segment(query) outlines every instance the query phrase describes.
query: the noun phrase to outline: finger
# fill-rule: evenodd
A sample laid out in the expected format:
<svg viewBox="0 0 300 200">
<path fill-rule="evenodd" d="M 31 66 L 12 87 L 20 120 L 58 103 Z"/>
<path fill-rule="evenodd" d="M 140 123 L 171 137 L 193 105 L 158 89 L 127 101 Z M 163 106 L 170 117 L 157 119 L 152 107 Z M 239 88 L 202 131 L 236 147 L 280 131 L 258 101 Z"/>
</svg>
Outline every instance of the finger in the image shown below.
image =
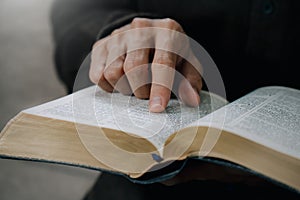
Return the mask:
<svg viewBox="0 0 300 200">
<path fill-rule="evenodd" d="M 114 44 L 118 44 L 118 40 L 123 37 L 117 35 L 129 29 L 131 25 L 126 25 L 122 27 L 113 31 L 110 36 L 104 38 L 98 41 L 93 45 L 91 58 L 91 62 L 89 74 L 89 77 L 92 82 L 99 85 L 103 89 L 108 92 L 113 92 L 114 88 L 115 81 L 111 81 L 111 79 L 114 79 L 115 75 L 112 71 L 119 66 L 122 62 L 122 58 L 118 58 L 118 55 L 114 54 L 122 54 L 122 52 L 116 52 L 108 54 L 108 52 L 113 52 L 107 49 L 113 49 Z M 106 76 L 109 77 L 110 82 L 105 78 L 104 73 L 107 64 L 113 66 L 109 68 L 113 69 L 106 72 Z M 128 93 L 128 87 L 126 88 L 120 88 L 121 93 Z M 113 58 L 114 56 L 118 59 Z M 124 84 L 119 84 L 122 85 Z"/>
<path fill-rule="evenodd" d="M 168 18 L 163 18 L 165 19 L 155 19 L 151 20 L 153 21 L 152 23 L 154 27 L 166 28 L 169 29 L 181 32 L 184 32 L 183 29 L 179 23 L 172 19 Z"/>
<path fill-rule="evenodd" d="M 132 91 L 133 91 L 134 95 L 138 98 L 144 99 L 149 98 L 150 90 L 149 71 L 148 67 L 150 50 L 148 49 L 138 49 L 140 50 L 135 50 L 128 53 L 127 54 L 125 60 L 124 66 L 124 70 Z"/>
<path fill-rule="evenodd" d="M 119 57 L 106 67 L 103 74 L 104 78 L 110 85 L 114 90 L 122 93 L 123 94 L 127 95 L 131 94 L 131 90 L 127 79 L 125 75 L 123 69 L 125 55 Z"/>
<path fill-rule="evenodd" d="M 111 34 L 111 35 L 115 35 L 121 33 L 130 29 L 131 27 L 131 25 L 129 24 L 126 25 L 121 27 L 114 30 Z"/>
<path fill-rule="evenodd" d="M 98 84 L 99 80 L 100 82 L 100 77 L 102 76 L 105 66 L 107 54 L 106 46 L 107 42 L 107 37 L 96 42 L 93 46 L 91 54 L 91 62 L 89 72 L 89 77 L 91 81 L 95 84 Z"/>
<path fill-rule="evenodd" d="M 149 98 L 150 94 L 150 87 L 151 83 L 150 78 L 151 74 L 149 72 L 149 59 L 150 49 L 148 48 L 152 42 L 152 34 L 143 34 L 146 33 L 139 28 L 151 27 L 153 20 L 145 18 L 134 18 L 131 23 L 131 27 L 134 31 L 130 33 L 126 39 L 128 42 L 126 46 L 127 50 L 127 53 L 124 65 L 124 70 L 132 90 L 135 96 L 139 98 L 144 99 Z"/>
<path fill-rule="evenodd" d="M 182 80 L 179 85 L 178 91 L 179 97 L 183 102 L 184 103 L 189 106 L 194 107 L 198 106 L 200 103 L 200 96 L 199 94 L 202 87 L 202 80 L 200 72 L 191 64 L 186 61 L 182 63 L 181 69 L 181 73 L 186 78 Z"/>
<path fill-rule="evenodd" d="M 113 88 L 105 78 L 104 75 L 104 71 L 106 63 L 108 52 L 106 47 L 107 45 L 108 37 L 106 37 L 96 42 L 93 46 L 92 51 L 90 68 L 89 73 L 89 77 L 91 81 L 95 84 L 96 84 L 104 90 L 108 92 L 113 92 Z"/>
<path fill-rule="evenodd" d="M 131 91 L 127 80 L 124 76 L 124 73 L 123 68 L 126 51 L 124 37 L 121 33 L 127 26 L 125 26 L 114 31 L 109 38 L 106 49 L 107 49 L 106 65 L 104 70 L 102 79 L 100 80 L 103 80 L 102 84 L 111 91 L 111 92 L 116 91 L 120 92 L 124 94 L 131 94 Z"/>
<path fill-rule="evenodd" d="M 102 88 L 104 91 L 112 93 L 114 90 L 113 86 L 111 85 L 110 84 L 105 78 L 102 72 L 102 76 L 101 74 L 98 84 L 98 86 Z"/>
<path fill-rule="evenodd" d="M 178 55 L 180 55 L 185 56 L 187 53 L 189 49 L 189 39 L 181 26 L 178 22 L 174 20 L 169 18 L 164 18 L 166 19 L 154 19 L 152 23 L 154 27 L 158 27 L 158 29 L 155 29 L 156 41 L 155 46 L 156 48 L 176 53 Z"/>
<path fill-rule="evenodd" d="M 177 60 L 177 59 L 176 55 L 170 52 L 165 51 L 157 49 L 156 48 L 154 55 L 153 61 L 151 66 L 152 74 L 152 84 L 151 88 L 149 106 L 149 110 L 152 112 L 160 112 L 164 111 L 169 101 L 172 88 L 174 79 L 175 71 L 175 67 Z"/>
</svg>

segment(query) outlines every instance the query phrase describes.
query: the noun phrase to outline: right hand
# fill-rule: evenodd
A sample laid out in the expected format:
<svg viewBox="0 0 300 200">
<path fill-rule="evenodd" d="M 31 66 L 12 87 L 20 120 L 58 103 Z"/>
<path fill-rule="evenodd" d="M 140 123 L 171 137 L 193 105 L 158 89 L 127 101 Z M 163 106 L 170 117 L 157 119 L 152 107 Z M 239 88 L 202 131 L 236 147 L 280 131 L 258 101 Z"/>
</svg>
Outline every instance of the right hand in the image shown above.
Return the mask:
<svg viewBox="0 0 300 200">
<path fill-rule="evenodd" d="M 166 107 L 170 98 L 172 89 L 175 89 L 180 99 L 188 106 L 198 106 L 200 102 L 200 98 L 199 93 L 202 87 L 201 66 L 199 62 L 191 50 L 186 36 L 184 40 L 178 40 L 178 36 L 174 33 L 184 34 L 182 27 L 174 20 L 168 18 L 162 19 L 135 18 L 131 23 L 113 31 L 110 35 L 96 42 L 93 47 L 91 59 L 90 73 L 89 75 L 92 82 L 99 85 L 102 89 L 108 92 L 118 91 L 124 94 L 134 94 L 137 98 L 146 99 L 150 98 L 149 105 L 150 112 L 162 112 Z M 175 70 L 179 71 L 185 78 L 174 88 L 175 84 Z M 180 48 L 192 63 L 188 62 L 180 56 L 174 53 L 173 48 Z M 158 28 L 144 35 L 140 28 Z M 151 69 L 147 68 L 151 62 Z M 161 30 L 172 30 L 168 32 Z M 152 44 L 154 48 L 149 48 Z"/>
</svg>

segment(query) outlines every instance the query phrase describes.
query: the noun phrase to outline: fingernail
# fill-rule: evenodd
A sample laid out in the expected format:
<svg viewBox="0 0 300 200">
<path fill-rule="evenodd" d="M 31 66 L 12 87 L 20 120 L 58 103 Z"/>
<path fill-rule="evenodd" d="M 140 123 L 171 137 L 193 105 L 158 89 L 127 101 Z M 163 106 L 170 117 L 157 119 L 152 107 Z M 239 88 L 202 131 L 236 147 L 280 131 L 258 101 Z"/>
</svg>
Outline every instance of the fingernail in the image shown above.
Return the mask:
<svg viewBox="0 0 300 200">
<path fill-rule="evenodd" d="M 158 97 L 153 97 L 150 102 L 150 109 L 149 107 L 150 112 L 161 112 L 165 109 L 162 107 L 162 104 L 161 97 L 157 96 Z"/>
</svg>

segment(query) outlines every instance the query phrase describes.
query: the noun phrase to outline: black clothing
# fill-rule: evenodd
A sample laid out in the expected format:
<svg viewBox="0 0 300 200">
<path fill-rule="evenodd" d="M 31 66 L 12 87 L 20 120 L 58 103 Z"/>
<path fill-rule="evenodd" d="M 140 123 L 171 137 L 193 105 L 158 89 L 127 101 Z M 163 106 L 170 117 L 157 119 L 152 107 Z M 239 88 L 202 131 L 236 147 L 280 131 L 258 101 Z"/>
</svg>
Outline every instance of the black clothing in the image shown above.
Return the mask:
<svg viewBox="0 0 300 200">
<path fill-rule="evenodd" d="M 171 186 L 167 186 L 159 183 L 143 185 L 139 184 L 135 184 L 127 180 L 126 178 L 109 174 L 102 174 L 95 184 L 87 194 L 83 200 L 101 200 L 105 199 L 114 200 L 143 200 L 166 199 L 176 200 L 191 199 L 222 199 L 220 198 L 229 199 L 271 199 L 277 197 L 281 197 L 285 199 L 294 200 L 300 199 L 298 194 L 274 185 L 266 183 L 266 186 L 251 186 L 240 183 L 226 183 L 215 181 L 192 181 Z"/>
<path fill-rule="evenodd" d="M 157 18 L 157 16 L 173 18 L 181 24 L 187 35 L 195 40 L 208 51 L 221 73 L 224 82 L 228 100 L 231 101 L 259 87 L 269 85 L 281 85 L 299 88 L 297 68 L 300 64 L 298 57 L 300 45 L 300 30 L 299 26 L 300 20 L 298 9 L 300 9 L 300 1 L 294 0 L 229 0 L 225 1 L 215 0 L 206 1 L 200 0 L 191 1 L 169 0 L 155 0 L 151 1 L 129 0 L 57 0 L 53 7 L 51 17 L 53 25 L 53 33 L 56 45 L 55 56 L 57 71 L 59 76 L 70 92 L 78 69 L 83 60 L 90 51 L 92 45 L 97 38 L 107 36 L 112 30 L 128 23 L 136 16 Z"/>
<path fill-rule="evenodd" d="M 281 85 L 300 89 L 297 70 L 300 65 L 299 59 L 300 39 L 299 18 L 300 0 L 229 0 L 225 1 L 217 0 L 192 0 L 188 1 L 176 0 L 154 0 L 150 1 L 134 0 L 56 0 L 53 6 L 51 16 L 55 46 L 55 62 L 57 71 L 61 80 L 65 85 L 69 93 L 72 92 L 74 80 L 81 63 L 91 50 L 92 45 L 97 39 L 107 36 L 115 29 L 131 22 L 134 17 L 161 18 L 168 17 L 176 20 L 183 28 L 187 35 L 195 40 L 206 49 L 216 64 L 222 76 L 224 83 L 228 100 L 232 101 L 259 87 L 270 85 Z M 102 198 L 112 195 L 110 199 L 117 199 L 118 195 L 134 199 L 141 197 L 148 199 L 158 197 L 164 193 L 173 199 L 186 198 L 190 193 L 193 199 L 195 194 L 200 195 L 204 194 L 211 195 L 218 194 L 232 196 L 257 196 L 262 193 L 269 195 L 286 194 L 279 188 L 271 186 L 267 189 L 256 188 L 248 186 L 209 182 L 194 182 L 168 187 L 160 184 L 146 185 L 136 185 L 123 178 L 104 173 L 86 199 Z"/>
</svg>

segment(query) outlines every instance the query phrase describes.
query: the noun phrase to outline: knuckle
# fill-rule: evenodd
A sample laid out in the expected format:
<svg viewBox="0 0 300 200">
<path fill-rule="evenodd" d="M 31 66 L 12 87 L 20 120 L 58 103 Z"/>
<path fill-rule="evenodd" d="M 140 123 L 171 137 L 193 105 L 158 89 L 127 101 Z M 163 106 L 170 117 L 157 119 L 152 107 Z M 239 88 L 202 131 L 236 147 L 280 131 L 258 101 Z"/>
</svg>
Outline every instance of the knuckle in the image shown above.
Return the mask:
<svg viewBox="0 0 300 200">
<path fill-rule="evenodd" d="M 113 30 L 111 34 L 112 35 L 113 35 L 117 34 L 121 32 L 121 31 L 118 27 L 118 29 Z"/>
<path fill-rule="evenodd" d="M 175 26 L 178 24 L 176 21 L 170 18 L 165 18 L 164 20 L 166 24 L 172 25 Z"/>
<path fill-rule="evenodd" d="M 126 59 L 124 65 L 124 71 L 125 73 L 133 69 L 133 67 L 134 69 L 136 65 L 136 61 L 132 58 L 128 58 L 130 59 Z"/>
<path fill-rule="evenodd" d="M 139 65 L 145 64 L 144 62 L 145 56 L 141 53 L 131 53 L 130 56 L 126 57 L 124 65 L 124 71 L 127 72 L 131 70 L 136 67 L 141 66 Z"/>
<path fill-rule="evenodd" d="M 106 59 L 106 64 L 109 65 L 114 65 L 117 63 L 114 63 L 123 57 L 125 53 L 123 52 L 126 52 L 122 49 L 120 49 L 116 47 L 117 48 L 110 48 L 109 53 Z"/>
<path fill-rule="evenodd" d="M 102 43 L 103 45 L 103 41 L 101 40 L 99 40 L 95 42 L 92 47 L 93 50 L 97 49 L 97 47 L 101 45 Z"/>
<path fill-rule="evenodd" d="M 164 21 L 166 25 L 168 28 L 176 30 L 181 31 L 182 29 L 181 25 L 176 21 L 173 19 L 169 18 L 165 18 Z"/>
<path fill-rule="evenodd" d="M 104 46 L 105 47 L 106 46 L 108 41 L 110 38 L 110 36 L 106 36 L 108 37 L 105 37 L 95 42 L 94 43 L 92 46 L 93 51 L 95 49 L 99 49 L 99 47 L 103 47 Z"/>
<path fill-rule="evenodd" d="M 136 17 L 136 18 L 133 19 L 131 23 L 134 28 L 138 28 L 145 27 L 148 25 L 149 21 L 148 19 Z"/>
<path fill-rule="evenodd" d="M 159 64 L 161 64 L 173 67 L 175 63 L 174 58 L 169 54 L 165 53 L 163 54 L 162 54 L 156 57 L 154 61 L 154 63 Z"/>
<path fill-rule="evenodd" d="M 117 72 L 117 70 L 112 70 L 108 68 L 108 69 L 105 70 L 104 73 L 103 73 L 106 80 L 114 82 L 118 81 L 120 77 L 120 73 Z"/>
<path fill-rule="evenodd" d="M 197 73 L 192 73 L 194 74 L 190 74 L 188 78 L 189 81 L 191 82 L 198 83 L 202 81 L 201 76 Z"/>
</svg>

